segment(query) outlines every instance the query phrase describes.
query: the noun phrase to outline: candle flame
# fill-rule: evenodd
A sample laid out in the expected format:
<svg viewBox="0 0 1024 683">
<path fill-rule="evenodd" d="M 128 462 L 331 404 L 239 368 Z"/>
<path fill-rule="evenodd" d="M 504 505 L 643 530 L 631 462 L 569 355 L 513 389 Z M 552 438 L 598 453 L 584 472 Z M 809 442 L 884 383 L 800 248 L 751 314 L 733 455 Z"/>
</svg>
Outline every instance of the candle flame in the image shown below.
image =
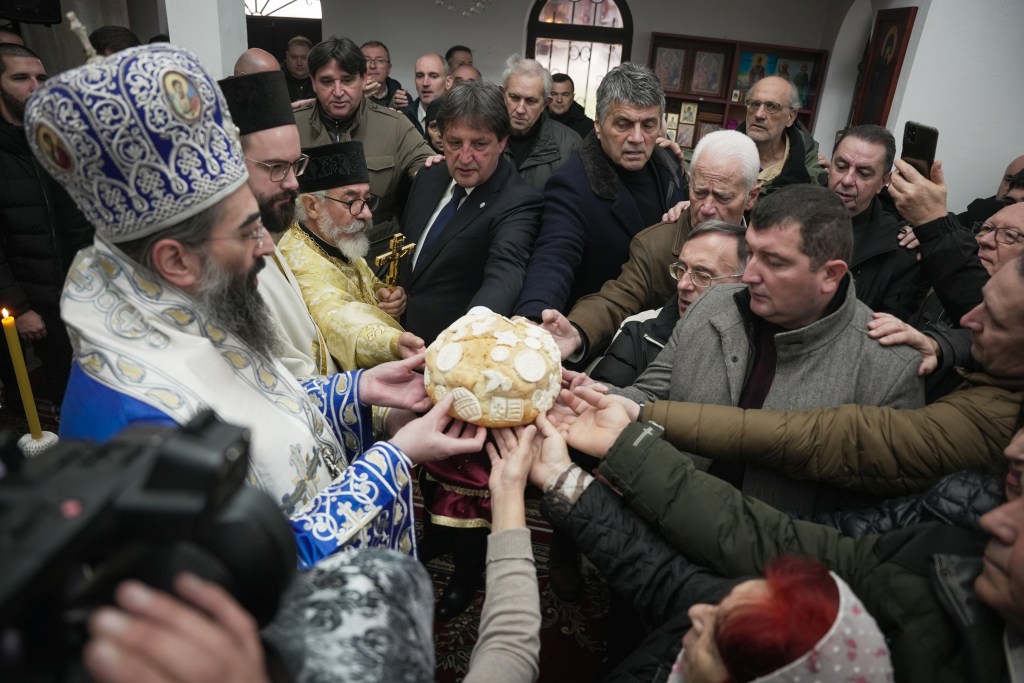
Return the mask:
<svg viewBox="0 0 1024 683">
<path fill-rule="evenodd" d="M 5 317 L 9 317 L 8 309 L 4 308 L 2 310 L 2 317 L 7 318 Z"/>
</svg>

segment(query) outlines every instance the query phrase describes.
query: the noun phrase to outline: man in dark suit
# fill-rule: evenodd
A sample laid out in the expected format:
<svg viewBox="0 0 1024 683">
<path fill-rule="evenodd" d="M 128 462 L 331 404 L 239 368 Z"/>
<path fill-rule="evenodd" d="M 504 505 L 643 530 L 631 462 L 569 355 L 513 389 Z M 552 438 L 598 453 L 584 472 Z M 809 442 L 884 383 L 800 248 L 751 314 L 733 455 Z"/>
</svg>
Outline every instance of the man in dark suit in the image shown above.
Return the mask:
<svg viewBox="0 0 1024 683">
<path fill-rule="evenodd" d="M 498 313 L 511 315 L 523 285 L 527 264 L 540 221 L 543 199 L 539 192 L 520 179 L 513 165 L 502 155 L 510 132 L 510 119 L 499 87 L 486 81 L 466 81 L 445 95 L 437 117 L 446 163 L 422 170 L 413 182 L 404 217 L 403 230 L 408 240 L 417 243 L 412 258 L 402 262 L 399 277 L 409 297 L 402 324 L 430 344 L 444 328 L 475 306 L 485 306 Z M 461 612 L 471 602 L 482 580 L 489 511 L 487 457 L 476 453 L 444 467 L 431 467 L 421 481 L 426 506 L 424 558 L 452 545 L 455 572 L 436 608 L 436 618 L 447 619 Z"/>
</svg>

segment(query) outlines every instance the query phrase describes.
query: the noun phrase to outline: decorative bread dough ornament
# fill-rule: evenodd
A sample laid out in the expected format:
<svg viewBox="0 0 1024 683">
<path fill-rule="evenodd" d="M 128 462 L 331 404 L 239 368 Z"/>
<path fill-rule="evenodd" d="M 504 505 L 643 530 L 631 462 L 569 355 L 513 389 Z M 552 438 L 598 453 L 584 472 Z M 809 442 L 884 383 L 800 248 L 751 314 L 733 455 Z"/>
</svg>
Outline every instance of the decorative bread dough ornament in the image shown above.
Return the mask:
<svg viewBox="0 0 1024 683">
<path fill-rule="evenodd" d="M 427 349 L 424 378 L 427 392 L 436 404 L 450 391 L 455 398 L 449 415 L 466 421 L 488 427 L 502 427 L 528 424 L 553 405 L 561 384 L 560 354 L 554 340 L 548 332 L 524 320 L 513 321 L 482 307 L 476 307 L 450 325 Z"/>
</svg>

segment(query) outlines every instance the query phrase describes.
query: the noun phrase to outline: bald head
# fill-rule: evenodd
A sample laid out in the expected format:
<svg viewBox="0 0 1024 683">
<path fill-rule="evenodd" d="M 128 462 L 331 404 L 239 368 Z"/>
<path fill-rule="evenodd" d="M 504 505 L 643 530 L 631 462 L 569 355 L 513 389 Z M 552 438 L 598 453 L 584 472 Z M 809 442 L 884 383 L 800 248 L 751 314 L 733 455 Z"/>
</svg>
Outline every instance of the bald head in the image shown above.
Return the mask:
<svg viewBox="0 0 1024 683">
<path fill-rule="evenodd" d="M 24 42 L 20 35 L 7 29 L 0 29 L 0 43 L 11 43 L 24 46 Z"/>
<path fill-rule="evenodd" d="M 271 54 L 264 50 L 257 48 L 251 48 L 242 53 L 242 54 L 236 62 L 234 68 L 233 75 L 237 76 L 254 73 L 280 70 L 280 64 Z"/>
<path fill-rule="evenodd" d="M 472 64 L 464 64 L 456 68 L 447 77 L 445 83 L 445 92 L 449 91 L 456 85 L 465 81 L 473 81 L 482 80 L 482 75 Z"/>
<path fill-rule="evenodd" d="M 766 145 L 768 149 L 780 144 L 786 129 L 794 124 L 801 103 L 796 88 L 788 80 L 775 76 L 760 78 L 747 94 L 746 134 L 753 139 L 760 148 Z M 758 108 L 750 110 L 756 104 Z"/>
<path fill-rule="evenodd" d="M 1010 181 L 1012 177 L 1024 169 L 1024 154 L 1011 161 L 1007 167 L 1001 179 L 996 195 L 996 199 L 1003 200 L 1009 188 Z"/>
</svg>

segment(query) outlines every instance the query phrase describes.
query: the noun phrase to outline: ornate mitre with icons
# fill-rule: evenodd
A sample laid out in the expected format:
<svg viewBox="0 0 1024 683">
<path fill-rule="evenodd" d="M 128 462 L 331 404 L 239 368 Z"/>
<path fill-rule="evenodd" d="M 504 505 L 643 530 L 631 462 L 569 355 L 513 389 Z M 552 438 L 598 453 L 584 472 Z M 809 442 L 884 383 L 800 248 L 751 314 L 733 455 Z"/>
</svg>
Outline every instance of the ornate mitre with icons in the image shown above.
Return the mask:
<svg viewBox="0 0 1024 683">
<path fill-rule="evenodd" d="M 39 162 L 64 187 L 101 236 L 114 243 L 138 239 L 185 220 L 233 193 L 248 180 L 236 125 L 232 121 L 222 93 L 193 53 L 167 43 L 131 48 L 50 78 L 31 98 L 24 117 L 28 141 Z"/>
</svg>

